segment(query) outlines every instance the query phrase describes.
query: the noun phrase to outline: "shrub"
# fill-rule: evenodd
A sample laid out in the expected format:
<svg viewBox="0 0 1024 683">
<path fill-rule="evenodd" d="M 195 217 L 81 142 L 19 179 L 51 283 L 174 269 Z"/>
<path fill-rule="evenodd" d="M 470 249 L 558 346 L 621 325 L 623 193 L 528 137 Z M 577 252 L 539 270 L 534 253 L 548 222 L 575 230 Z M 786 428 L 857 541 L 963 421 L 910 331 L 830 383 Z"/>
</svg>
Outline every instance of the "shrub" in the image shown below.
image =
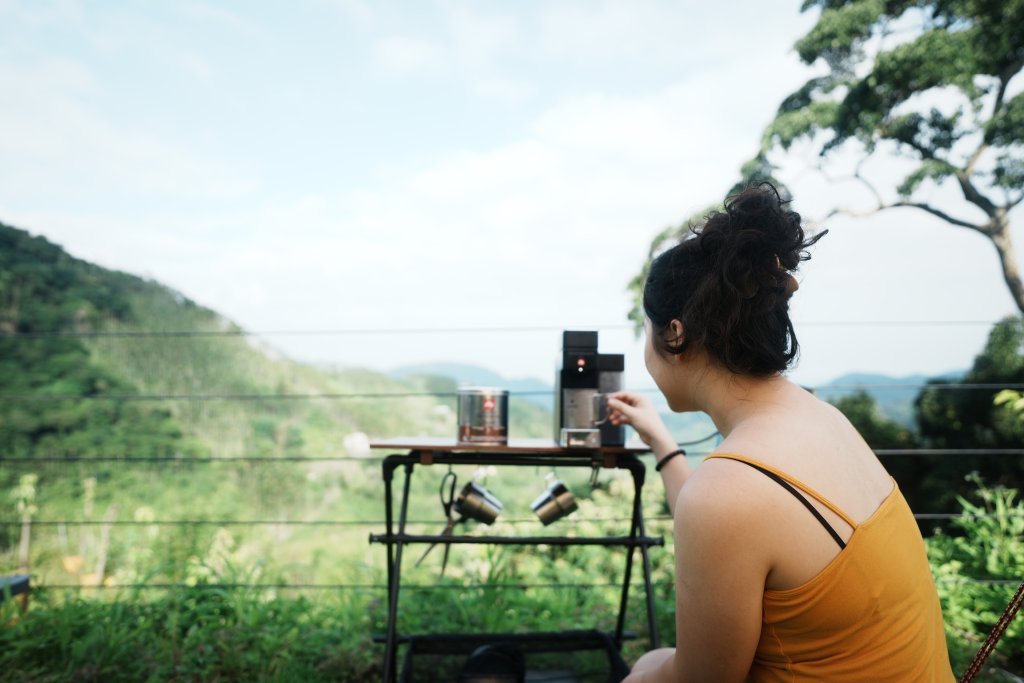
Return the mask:
<svg viewBox="0 0 1024 683">
<path fill-rule="evenodd" d="M 1000 487 L 986 487 L 975 474 L 977 503 L 959 497 L 962 513 L 952 524 L 956 533 L 938 534 L 928 540 L 928 550 L 943 610 L 951 658 L 956 672 L 964 670 L 1005 609 L 1021 580 L 1021 571 L 1024 566 L 1024 505 L 1017 490 Z M 1024 621 L 1019 614 L 1010 624 L 989 661 L 994 665 L 1016 672 L 1024 672 Z"/>
</svg>

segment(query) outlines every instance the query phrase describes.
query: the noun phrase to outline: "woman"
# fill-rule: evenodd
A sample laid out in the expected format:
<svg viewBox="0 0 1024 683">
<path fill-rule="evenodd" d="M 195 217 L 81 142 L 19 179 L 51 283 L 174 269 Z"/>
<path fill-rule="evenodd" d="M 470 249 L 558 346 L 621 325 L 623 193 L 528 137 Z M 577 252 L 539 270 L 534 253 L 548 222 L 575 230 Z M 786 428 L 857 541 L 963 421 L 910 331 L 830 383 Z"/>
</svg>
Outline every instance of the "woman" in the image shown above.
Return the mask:
<svg viewBox="0 0 1024 683">
<path fill-rule="evenodd" d="M 674 520 L 676 564 L 676 647 L 649 652 L 638 660 L 627 683 L 807 681 L 862 682 L 952 681 L 939 604 L 918 527 L 897 486 L 843 414 L 782 376 L 799 350 L 787 306 L 798 284 L 791 274 L 818 237 L 806 239 L 797 213 L 787 210 L 774 187 L 764 184 L 736 195 L 688 237 L 653 261 L 644 291 L 647 369 L 674 412 L 707 412 L 724 439 L 715 453 L 693 472 L 647 397 L 623 391 L 608 399 L 613 423 L 631 425 L 655 454 Z"/>
</svg>

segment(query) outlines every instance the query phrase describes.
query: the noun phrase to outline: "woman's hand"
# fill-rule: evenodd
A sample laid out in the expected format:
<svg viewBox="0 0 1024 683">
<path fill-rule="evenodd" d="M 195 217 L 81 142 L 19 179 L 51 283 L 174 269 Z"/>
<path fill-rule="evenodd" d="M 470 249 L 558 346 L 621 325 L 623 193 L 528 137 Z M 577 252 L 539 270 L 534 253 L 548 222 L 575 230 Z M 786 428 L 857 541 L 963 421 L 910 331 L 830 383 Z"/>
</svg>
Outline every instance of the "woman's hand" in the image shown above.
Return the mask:
<svg viewBox="0 0 1024 683">
<path fill-rule="evenodd" d="M 676 449 L 676 444 L 649 397 L 631 392 L 620 391 L 608 395 L 609 421 L 616 426 L 629 425 L 635 429 L 640 439 L 659 456 Z"/>
</svg>

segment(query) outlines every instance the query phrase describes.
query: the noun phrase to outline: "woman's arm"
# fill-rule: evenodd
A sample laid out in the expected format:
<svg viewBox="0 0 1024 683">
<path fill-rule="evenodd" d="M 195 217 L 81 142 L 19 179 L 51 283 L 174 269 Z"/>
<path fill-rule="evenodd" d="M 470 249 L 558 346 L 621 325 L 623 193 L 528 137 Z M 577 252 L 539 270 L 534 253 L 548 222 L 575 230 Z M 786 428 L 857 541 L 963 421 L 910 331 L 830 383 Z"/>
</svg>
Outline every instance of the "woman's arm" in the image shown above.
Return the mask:
<svg viewBox="0 0 1024 683">
<path fill-rule="evenodd" d="M 662 420 L 650 399 L 646 396 L 629 392 L 617 392 L 608 396 L 609 420 L 616 425 L 629 425 L 633 427 L 642 441 L 650 447 L 658 462 L 666 455 L 676 450 L 678 446 Z M 666 463 L 660 472 L 665 488 L 670 511 L 674 514 L 675 503 L 681 489 L 691 471 L 684 456 L 676 456 Z"/>
<path fill-rule="evenodd" d="M 647 656 L 625 682 L 632 683 L 740 683 L 746 680 L 760 636 L 764 582 L 769 569 L 768 550 L 759 539 L 757 496 L 741 483 L 723 482 L 720 476 L 693 478 L 680 493 L 675 509 L 676 599 L 676 647 L 674 652 L 658 651 Z"/>
</svg>

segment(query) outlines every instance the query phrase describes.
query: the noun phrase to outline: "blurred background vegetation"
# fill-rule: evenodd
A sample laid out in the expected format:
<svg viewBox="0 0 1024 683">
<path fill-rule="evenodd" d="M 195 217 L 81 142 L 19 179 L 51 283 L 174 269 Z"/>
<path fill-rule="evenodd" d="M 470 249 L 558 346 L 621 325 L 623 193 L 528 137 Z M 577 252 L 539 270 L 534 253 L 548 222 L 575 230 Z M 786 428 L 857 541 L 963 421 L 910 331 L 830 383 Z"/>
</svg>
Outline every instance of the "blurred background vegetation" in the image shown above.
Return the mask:
<svg viewBox="0 0 1024 683">
<path fill-rule="evenodd" d="M 366 439 L 402 435 L 453 435 L 455 379 L 411 373 L 400 379 L 364 370 L 327 370 L 296 364 L 253 341 L 225 320 L 161 285 L 79 261 L 43 239 L 0 224 L 0 459 L 0 574 L 31 573 L 35 591 L 27 614 L 5 600 L 0 631 L 0 680 L 376 680 L 383 648 L 370 640 L 384 629 L 384 549 L 368 544 L 368 534 L 383 530 L 379 453 L 370 454 Z M 408 571 L 400 632 L 536 630 L 614 626 L 623 557 L 595 547 L 522 549 L 456 546 L 445 577 L 439 578 L 437 556 Z M 1023 562 L 1020 458 L 892 455 L 885 461 L 917 510 L 975 515 L 921 522 L 942 596 L 955 664 L 962 670 L 1008 599 Z M 920 389 L 910 405 L 882 407 L 868 391 L 823 390 L 877 449 L 1019 448 L 1023 429 L 1018 395 L 993 389 L 953 391 L 948 385 L 1012 385 L 1024 382 L 1024 328 L 1015 317 L 998 323 L 969 371 Z M 618 473 L 560 472 L 583 508 L 559 530 L 572 535 L 627 534 L 631 484 Z M 541 490 L 544 471 L 456 469 L 461 480 L 477 475 L 506 503 L 506 513 L 487 533 L 541 533 L 527 506 Z M 673 640 L 671 529 L 662 497 L 651 487 L 644 502 L 651 532 L 665 536 L 669 547 L 652 552 L 662 639 Z M 415 530 L 434 531 L 442 525 L 436 489 L 442 472 L 417 471 L 410 515 Z M 517 397 L 512 403 L 511 432 L 518 436 L 550 436 L 551 413 L 536 402 Z M 1007 670 L 1024 671 L 1024 641 L 1018 621 L 1001 644 L 995 661 Z M 627 644 L 627 656 L 637 656 L 646 644 L 642 589 L 633 589 L 628 625 L 642 637 Z M 708 425 L 675 420 L 680 441 L 706 431 Z M 180 332 L 173 336 L 134 337 L 138 330 Z M 358 398 L 351 395 L 385 393 L 399 397 Z"/>
</svg>

